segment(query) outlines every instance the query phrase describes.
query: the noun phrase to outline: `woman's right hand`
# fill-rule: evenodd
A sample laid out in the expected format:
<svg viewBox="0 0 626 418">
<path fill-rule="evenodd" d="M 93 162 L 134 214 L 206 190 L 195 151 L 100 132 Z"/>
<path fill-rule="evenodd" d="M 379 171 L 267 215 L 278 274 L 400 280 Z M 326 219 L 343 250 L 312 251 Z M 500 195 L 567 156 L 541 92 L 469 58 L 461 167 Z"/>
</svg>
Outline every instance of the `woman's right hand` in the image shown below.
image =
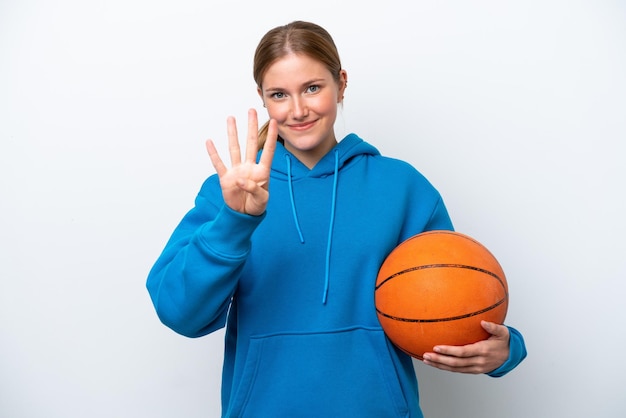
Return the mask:
<svg viewBox="0 0 626 418">
<path fill-rule="evenodd" d="M 245 155 L 245 160 L 241 161 L 241 154 L 235 118 L 231 116 L 227 120 L 227 127 L 231 167 L 227 167 L 220 158 L 212 140 L 206 140 L 206 148 L 219 179 L 224 200 L 227 206 L 238 212 L 256 216 L 263 214 L 266 208 L 269 197 L 268 191 L 271 165 L 276 146 L 277 136 L 277 125 L 275 120 L 270 120 L 267 138 L 259 162 L 256 162 L 258 143 L 258 124 L 257 113 L 253 108 L 248 111 L 248 131 Z"/>
</svg>

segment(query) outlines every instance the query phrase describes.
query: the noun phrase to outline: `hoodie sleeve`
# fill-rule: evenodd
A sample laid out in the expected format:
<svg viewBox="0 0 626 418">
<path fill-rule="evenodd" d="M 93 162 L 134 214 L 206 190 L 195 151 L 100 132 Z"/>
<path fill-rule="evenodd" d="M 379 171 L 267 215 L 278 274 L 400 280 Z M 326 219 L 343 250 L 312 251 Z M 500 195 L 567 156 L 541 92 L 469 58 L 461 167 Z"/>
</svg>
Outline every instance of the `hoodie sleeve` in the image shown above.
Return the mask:
<svg viewBox="0 0 626 418">
<path fill-rule="evenodd" d="M 426 226 L 425 231 L 434 230 L 449 230 L 453 231 L 454 229 L 452 222 L 450 218 L 447 210 L 443 201 L 441 197 L 439 196 Z"/>
<path fill-rule="evenodd" d="M 150 272 L 147 279 L 147 288 L 159 318 L 167 326 L 178 333 L 190 337 L 199 337 L 224 327 L 230 302 L 237 285 L 238 279 L 251 247 L 251 236 L 264 217 L 245 215 L 232 210 L 223 203 L 217 177 L 213 176 L 206 181 L 196 199 L 194 208 L 189 211 L 176 228 Z"/>
<path fill-rule="evenodd" d="M 527 353 L 524 340 L 522 334 L 514 328 L 508 327 L 510 336 L 509 341 L 509 358 L 498 368 L 486 374 L 492 377 L 500 377 L 506 375 L 525 359 Z M 447 211 L 440 197 L 437 203 L 428 223 L 426 230 L 447 229 L 454 230 Z"/>
<path fill-rule="evenodd" d="M 522 334 L 514 328 L 508 327 L 510 336 L 509 343 L 509 358 L 498 368 L 486 374 L 492 377 L 500 377 L 505 375 L 519 365 L 526 357 L 527 353 L 524 340 Z"/>
</svg>

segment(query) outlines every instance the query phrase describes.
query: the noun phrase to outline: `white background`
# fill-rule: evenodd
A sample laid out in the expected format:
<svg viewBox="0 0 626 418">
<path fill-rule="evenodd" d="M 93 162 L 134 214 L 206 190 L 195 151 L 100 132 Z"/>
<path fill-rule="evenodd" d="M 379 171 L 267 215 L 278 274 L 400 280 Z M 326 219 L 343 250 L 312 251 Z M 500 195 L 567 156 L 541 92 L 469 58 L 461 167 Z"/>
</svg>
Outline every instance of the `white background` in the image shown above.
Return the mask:
<svg viewBox="0 0 626 418">
<path fill-rule="evenodd" d="M 357 2 L 321 1 L 72 1 L 0 0 L 0 417 L 218 417 L 223 332 L 193 340 L 175 334 L 158 322 L 145 289 L 146 276 L 176 224 L 189 208 L 204 178 L 213 172 L 203 144 L 211 136 L 225 149 L 225 119 L 230 113 L 238 117 L 243 131 L 248 107 L 263 111 L 252 78 L 252 55 L 259 38 L 270 28 L 299 18 L 325 25 L 334 37 L 350 80 L 337 134 L 356 132 L 388 155 L 410 161 L 431 180 L 444 196 L 457 230 L 472 235 L 492 250 L 506 271 L 512 297 L 507 322 L 523 331 L 530 357 L 503 379 L 445 373 L 416 364 L 426 417 L 626 417 L 624 376 L 626 247 L 624 143 L 626 139 L 626 4 L 620 1 L 405 1 Z"/>
</svg>

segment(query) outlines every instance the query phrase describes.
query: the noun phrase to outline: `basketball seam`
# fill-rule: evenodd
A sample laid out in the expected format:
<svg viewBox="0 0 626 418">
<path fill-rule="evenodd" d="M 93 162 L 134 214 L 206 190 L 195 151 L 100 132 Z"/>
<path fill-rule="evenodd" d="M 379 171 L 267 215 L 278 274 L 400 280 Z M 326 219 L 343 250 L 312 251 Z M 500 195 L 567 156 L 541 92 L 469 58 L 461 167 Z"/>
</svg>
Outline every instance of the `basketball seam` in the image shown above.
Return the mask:
<svg viewBox="0 0 626 418">
<path fill-rule="evenodd" d="M 393 274 L 382 281 L 377 285 L 376 284 L 375 290 L 377 290 L 384 284 L 390 280 L 396 277 L 409 272 L 425 269 L 432 268 L 458 268 L 472 270 L 487 274 L 493 277 L 499 281 L 502 286 L 506 289 L 504 285 L 503 280 L 496 274 L 488 270 L 483 269 L 478 267 L 460 264 L 439 263 L 441 264 L 432 264 L 417 266 L 412 267 Z"/>
<path fill-rule="evenodd" d="M 450 317 L 430 319 L 419 319 L 407 318 L 399 317 L 387 314 L 383 312 L 376 308 L 378 314 L 393 320 L 404 322 L 423 323 L 427 323 L 444 322 L 458 320 L 463 319 L 482 314 L 491 310 L 497 307 L 502 304 L 507 300 L 507 296 L 490 306 L 477 311 L 461 315 Z"/>
</svg>

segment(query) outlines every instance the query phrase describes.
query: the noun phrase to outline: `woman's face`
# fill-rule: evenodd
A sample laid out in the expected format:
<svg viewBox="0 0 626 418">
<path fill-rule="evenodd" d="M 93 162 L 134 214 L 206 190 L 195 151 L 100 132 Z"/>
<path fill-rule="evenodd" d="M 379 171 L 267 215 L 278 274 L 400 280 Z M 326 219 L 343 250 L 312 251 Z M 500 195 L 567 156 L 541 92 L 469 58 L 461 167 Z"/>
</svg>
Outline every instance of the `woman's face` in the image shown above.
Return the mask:
<svg viewBox="0 0 626 418">
<path fill-rule="evenodd" d="M 334 132 L 334 125 L 337 113 L 337 107 L 343 98 L 343 92 L 345 88 L 346 73 L 343 69 L 340 74 L 340 84 L 336 82 L 329 70 L 320 62 L 302 54 L 291 54 L 274 62 L 265 73 L 259 93 L 267 109 L 269 117 L 277 120 L 279 134 L 285 141 L 285 147 L 310 169 L 337 143 Z"/>
</svg>

